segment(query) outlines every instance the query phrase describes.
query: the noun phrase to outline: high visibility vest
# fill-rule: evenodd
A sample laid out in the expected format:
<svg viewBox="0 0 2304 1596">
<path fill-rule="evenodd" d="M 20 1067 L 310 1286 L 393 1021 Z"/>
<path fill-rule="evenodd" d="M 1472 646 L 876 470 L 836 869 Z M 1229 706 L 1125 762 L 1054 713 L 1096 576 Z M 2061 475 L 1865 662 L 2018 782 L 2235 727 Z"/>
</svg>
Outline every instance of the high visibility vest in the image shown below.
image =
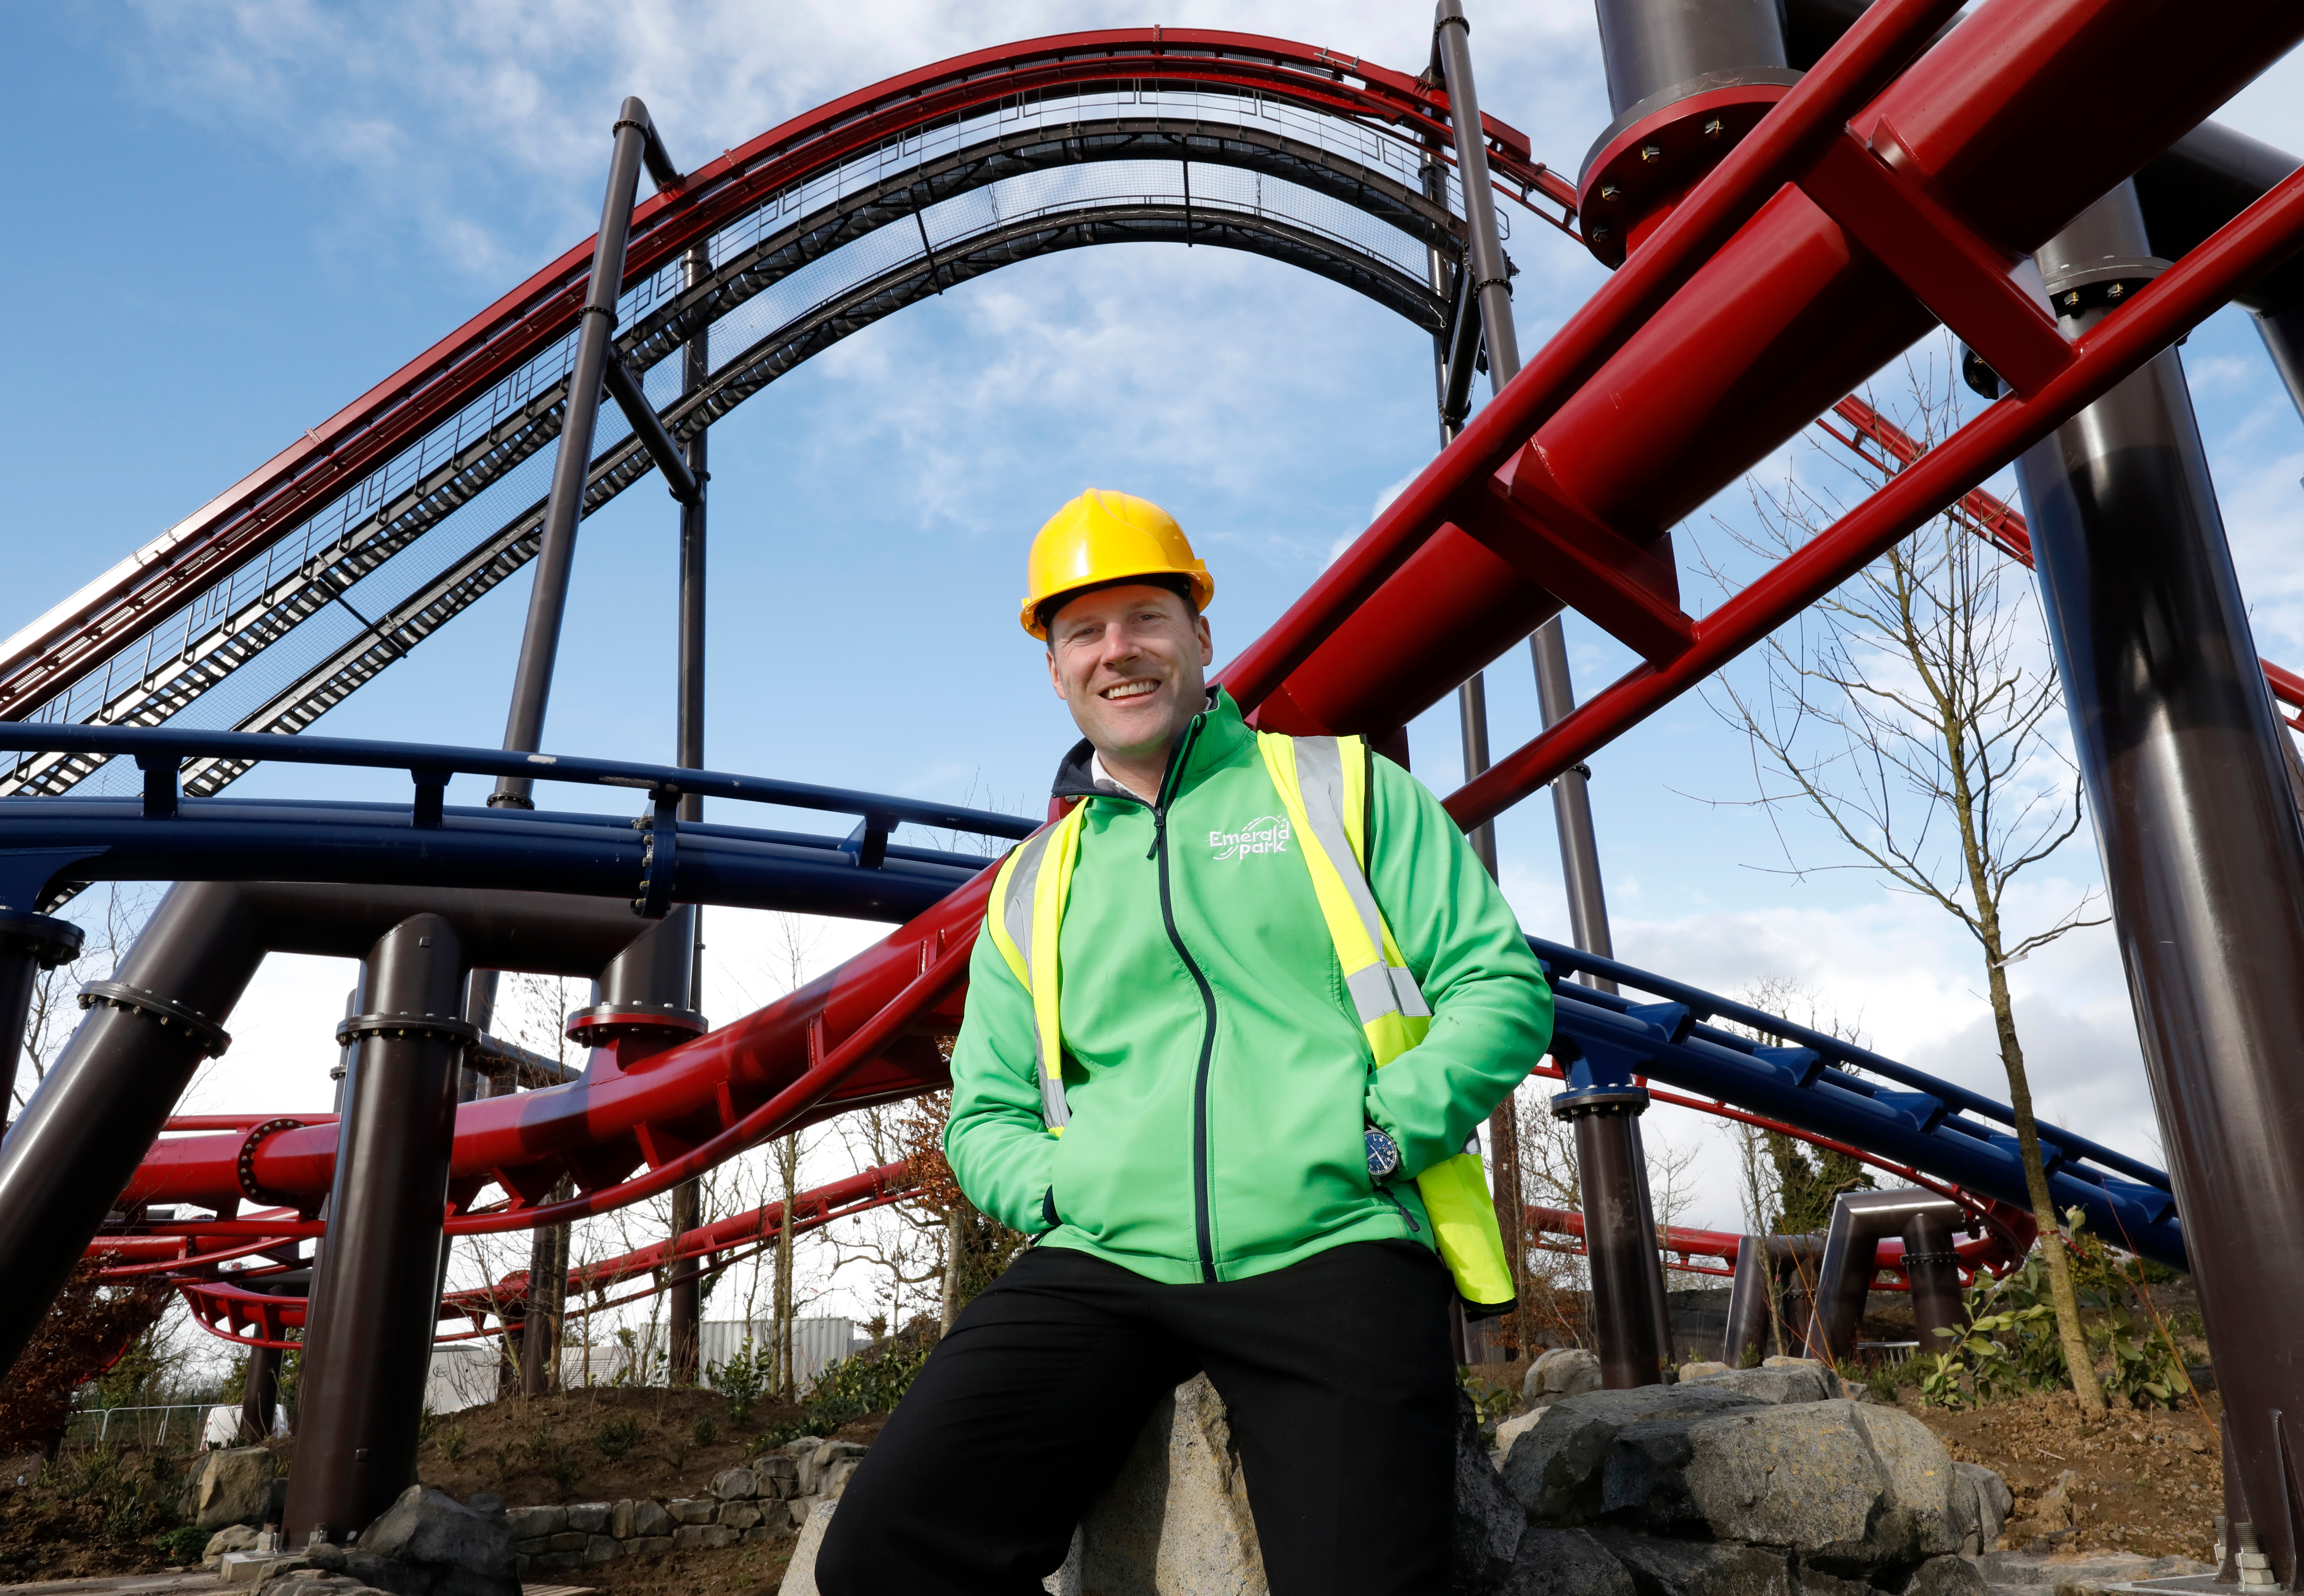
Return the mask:
<svg viewBox="0 0 2304 1596">
<path fill-rule="evenodd" d="M 1294 830 L 1351 997 L 1377 1068 L 1416 1048 L 1428 1031 L 1432 1014 L 1369 889 L 1366 875 L 1368 754 L 1361 737 L 1299 738 L 1258 731 L 1258 747 Z M 1012 851 L 995 878 L 987 928 L 1033 1006 L 1035 1055 L 1045 1125 L 1060 1136 L 1070 1118 L 1062 1079 L 1058 940 L 1087 809 L 1082 803 Z M 1475 1136 L 1462 1152 L 1422 1172 L 1415 1180 L 1443 1258 L 1469 1311 L 1477 1316 L 1504 1313 L 1513 1305 L 1513 1285 Z"/>
</svg>

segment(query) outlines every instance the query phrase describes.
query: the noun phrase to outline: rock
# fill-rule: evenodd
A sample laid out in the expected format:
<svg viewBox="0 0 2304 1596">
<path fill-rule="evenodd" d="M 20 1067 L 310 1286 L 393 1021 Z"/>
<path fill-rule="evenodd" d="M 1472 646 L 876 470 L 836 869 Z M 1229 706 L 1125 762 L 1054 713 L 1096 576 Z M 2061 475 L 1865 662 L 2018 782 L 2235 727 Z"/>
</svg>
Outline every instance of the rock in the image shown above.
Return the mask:
<svg viewBox="0 0 2304 1596">
<path fill-rule="evenodd" d="M 1513 1443 L 1537 1423 L 1542 1416 L 1544 1410 L 1539 1408 L 1502 1421 L 1497 1424 L 1494 1452 L 1499 1459 L 1508 1455 Z"/>
<path fill-rule="evenodd" d="M 716 1520 L 719 1504 L 712 1499 L 676 1499 L 665 1502 L 665 1507 L 673 1523 L 684 1526 L 709 1524 Z"/>
<path fill-rule="evenodd" d="M 1667 1533 L 1787 1548 L 1829 1573 L 1861 1573 L 1956 1552 L 1961 1543 L 1953 1507 L 1955 1473 L 1942 1444 L 1918 1419 L 1893 1408 L 1864 1409 L 1844 1400 L 1754 1409 L 1689 1421 L 1663 1420 L 1623 1427 L 1610 1447 L 1604 1473 L 1603 1509 L 1614 1522 Z"/>
<path fill-rule="evenodd" d="M 500 1516 L 505 1512 L 505 1503 L 501 1496 L 492 1492 L 481 1491 L 465 1499 L 465 1505 L 476 1512 Z"/>
<path fill-rule="evenodd" d="M 818 1596 L 813 1570 L 824 1535 L 837 1503 L 828 1501 L 819 1504 L 807 1517 L 787 1565 L 786 1573 L 778 1588 L 778 1596 Z"/>
<path fill-rule="evenodd" d="M 1156 1592 L 1189 1592 L 1214 1596 L 1266 1596 L 1267 1587 L 1245 1485 L 1224 1404 L 1204 1374 L 1184 1383 L 1156 1405 L 1111 1488 L 1088 1514 L 1080 1533 L 1080 1586 L 1101 1596 L 1156 1596 Z M 805 1550 L 828 1507 L 819 1507 L 802 1530 L 800 1548 Z M 784 1586 L 787 1596 L 813 1585 L 807 1587 Z"/>
<path fill-rule="evenodd" d="M 1588 1531 L 1531 1526 L 1523 1533 L 1510 1570 L 1495 1588 L 1495 1596 L 1636 1596 L 1633 1578 Z"/>
<path fill-rule="evenodd" d="M 752 1501 L 731 1501 L 724 1504 L 719 1513 L 719 1523 L 741 1533 L 762 1524 L 764 1515 L 760 1507 Z"/>
<path fill-rule="evenodd" d="M 595 1533 L 606 1533 L 614 1506 L 608 1503 L 571 1504 L 566 1509 L 569 1530 Z"/>
<path fill-rule="evenodd" d="M 436 1490 L 413 1484 L 360 1533 L 345 1571 L 370 1584 L 407 1596 L 520 1596 L 512 1535 L 505 1515 L 477 1511 Z"/>
<path fill-rule="evenodd" d="M 1989 1588 L 2024 1587 L 2095 1589 L 2154 1579 L 2214 1576 L 2214 1566 L 2174 1556 L 2151 1559 L 2134 1553 L 2097 1553 L 2084 1557 L 2047 1557 L 2015 1551 L 1989 1552 L 1973 1560 Z"/>
<path fill-rule="evenodd" d="M 1786 1406 L 1842 1398 L 1845 1390 L 1837 1376 L 1821 1363 L 1805 1359 L 1775 1358 L 1761 1367 L 1745 1370 L 1725 1369 L 1695 1377 L 1706 1388 L 1733 1391 L 1766 1403 Z"/>
<path fill-rule="evenodd" d="M 567 1510 L 561 1507 L 531 1507 L 507 1510 L 504 1516 L 509 1533 L 517 1541 L 546 1537 L 567 1528 Z"/>
<path fill-rule="evenodd" d="M 631 1499 L 624 1499 L 614 1503 L 611 1509 L 607 1533 L 620 1540 L 629 1539 L 633 1535 L 632 1518 L 635 1504 Z"/>
<path fill-rule="evenodd" d="M 584 1550 L 584 1560 L 589 1563 L 601 1563 L 610 1561 L 624 1555 L 623 1544 L 618 1539 L 604 1534 L 595 1534 L 589 1537 Z"/>
<path fill-rule="evenodd" d="M 201 1562 L 210 1564 L 219 1563 L 225 1553 L 253 1550 L 258 1535 L 254 1527 L 234 1524 L 224 1526 L 209 1538 L 202 1554 Z"/>
<path fill-rule="evenodd" d="M 546 1552 L 582 1551 L 587 1544 L 590 1536 L 580 1530 L 572 1530 L 560 1533 L 549 1537 L 542 1550 Z"/>
<path fill-rule="evenodd" d="M 758 1478 L 751 1468 L 740 1466 L 725 1470 L 715 1475 L 710 1483 L 711 1494 L 724 1501 L 749 1500 L 759 1495 Z"/>
<path fill-rule="evenodd" d="M 673 1533 L 674 1546 L 682 1550 L 720 1550 L 736 1543 L 738 1532 L 725 1525 L 714 1523 L 683 1524 Z"/>
<path fill-rule="evenodd" d="M 773 1496 L 785 1499 L 800 1495 L 797 1462 L 791 1457 L 779 1454 L 768 1454 L 756 1460 L 752 1467 L 758 1487 L 758 1494 L 762 1497 Z"/>
<path fill-rule="evenodd" d="M 1619 1431 L 1632 1423 L 1670 1419 L 1692 1419 L 1760 1407 L 1754 1398 L 1699 1383 L 1690 1386 L 1655 1386 L 1619 1391 L 1592 1391 L 1558 1400 L 1544 1409 L 1537 1423 L 1520 1434 L 1509 1451 L 1502 1473 L 1506 1489 L 1526 1508 L 1530 1523 L 1569 1528 L 1595 1519 L 1600 1513 L 1601 1478 L 1610 1446 Z"/>
<path fill-rule="evenodd" d="M 654 1536 L 636 1537 L 624 1541 L 628 1555 L 661 1555 L 671 1550 L 674 1545 L 670 1534 Z"/>
<path fill-rule="evenodd" d="M 1901 1589 L 1898 1596 L 1988 1596 L 1989 1588 L 1975 1562 L 1963 1556 L 1947 1555 L 1927 1559 L 1915 1568 Z"/>
<path fill-rule="evenodd" d="M 1681 1365 L 1679 1371 L 1679 1380 L 1682 1381 L 1732 1372 L 1730 1365 L 1717 1361 L 1698 1360 Z"/>
<path fill-rule="evenodd" d="M 1556 1348 L 1540 1355 L 1524 1376 L 1522 1398 L 1530 1407 L 1540 1407 L 1566 1398 L 1600 1389 L 1602 1382 L 1599 1362 L 1596 1354 L 1580 1348 Z"/>
<path fill-rule="evenodd" d="M 818 1496 L 834 1499 L 843 1492 L 846 1484 L 860 1464 L 861 1458 L 841 1458 L 834 1461 L 825 1471 L 818 1483 Z"/>
<path fill-rule="evenodd" d="M 741 1542 L 749 1545 L 763 1543 L 776 1538 L 782 1532 L 781 1528 L 773 1528 L 764 1524 L 748 1528 L 741 1533 Z"/>
<path fill-rule="evenodd" d="M 620 1539 L 648 1539 L 669 1537 L 674 1522 L 663 1505 L 652 1499 L 637 1499 L 632 1504 L 630 1534 Z"/>
<path fill-rule="evenodd" d="M 214 1449 L 199 1455 L 187 1484 L 182 1515 L 201 1530 L 216 1531 L 232 1524 L 258 1524 L 264 1521 L 271 1502 L 273 1482 L 278 1473 L 278 1458 L 263 1446 Z"/>
<path fill-rule="evenodd" d="M 868 1448 L 858 1443 L 835 1440 L 821 1440 L 798 1460 L 797 1477 L 800 1494 L 822 1494 L 821 1482 L 825 1474 L 834 1463 L 864 1457 Z"/>
<path fill-rule="evenodd" d="M 1527 1523 L 1524 1509 L 1504 1487 L 1479 1431 L 1478 1414 L 1469 1395 L 1460 1389 L 1456 1394 L 1455 1505 L 1450 1550 L 1453 1588 L 1461 1592 L 1486 1592 L 1510 1571 Z"/>
<path fill-rule="evenodd" d="M 1956 1478 L 1952 1503 L 1955 1527 L 1961 1538 L 1961 1554 L 1974 1557 L 1992 1549 L 1999 1538 L 2013 1502 L 2012 1493 L 2003 1479 L 1995 1471 L 1982 1465 L 1958 1462 L 1953 1465 Z"/>
<path fill-rule="evenodd" d="M 1792 1566 L 1783 1551 L 1765 1547 L 1669 1540 L 1602 1528 L 1591 1533 L 1594 1541 L 1629 1575 L 1638 1596 L 1786 1596 L 1792 1585 Z"/>
</svg>

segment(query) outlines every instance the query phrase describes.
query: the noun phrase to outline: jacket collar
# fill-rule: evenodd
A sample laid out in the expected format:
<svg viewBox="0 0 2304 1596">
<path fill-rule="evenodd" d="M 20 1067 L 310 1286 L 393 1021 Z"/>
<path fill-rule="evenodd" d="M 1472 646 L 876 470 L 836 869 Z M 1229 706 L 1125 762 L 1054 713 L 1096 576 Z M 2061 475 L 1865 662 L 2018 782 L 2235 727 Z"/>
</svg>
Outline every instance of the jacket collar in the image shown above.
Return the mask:
<svg viewBox="0 0 2304 1596">
<path fill-rule="evenodd" d="M 1187 764 L 1178 783 L 1178 791 L 1190 789 L 1208 771 L 1232 759 L 1243 746 L 1252 746 L 1254 734 L 1233 699 L 1220 685 L 1208 688 L 1208 706 L 1199 718 L 1200 729 L 1191 744 Z M 1058 799 L 1109 798 L 1139 804 L 1144 800 L 1115 782 L 1096 781 L 1093 744 L 1082 738 L 1064 756 L 1056 774 L 1051 795 Z"/>
</svg>

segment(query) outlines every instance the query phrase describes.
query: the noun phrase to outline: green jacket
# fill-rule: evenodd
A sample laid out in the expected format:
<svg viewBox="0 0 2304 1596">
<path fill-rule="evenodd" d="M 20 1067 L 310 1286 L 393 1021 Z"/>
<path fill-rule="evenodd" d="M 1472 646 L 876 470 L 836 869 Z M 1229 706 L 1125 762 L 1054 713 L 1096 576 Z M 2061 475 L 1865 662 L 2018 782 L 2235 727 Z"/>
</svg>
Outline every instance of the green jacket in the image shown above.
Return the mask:
<svg viewBox="0 0 2304 1596">
<path fill-rule="evenodd" d="M 974 948 L 966 1015 L 952 1060 L 953 1102 L 944 1145 L 963 1192 L 1001 1222 L 1169 1283 L 1237 1279 L 1275 1270 L 1348 1241 L 1432 1237 L 1411 1178 L 1454 1153 L 1547 1051 L 1553 996 L 1511 910 L 1436 798 L 1393 761 L 1374 757 L 1368 832 L 1370 887 L 1435 1015 L 1426 1041 L 1378 1072 L 1357 1018 L 1305 865 L 1291 845 L 1281 800 L 1236 704 L 1220 690 L 1172 753 L 1158 809 L 1089 780 L 1089 744 L 1080 742 L 1060 772 L 1056 790 L 1089 806 L 1059 942 L 1064 1093 L 1072 1117 L 1061 1137 L 1044 1128 L 1030 997 L 986 933 Z M 1400 1144 L 1402 1170 L 1380 1187 L 1368 1175 L 1362 1132 L 1372 1123 Z"/>
</svg>

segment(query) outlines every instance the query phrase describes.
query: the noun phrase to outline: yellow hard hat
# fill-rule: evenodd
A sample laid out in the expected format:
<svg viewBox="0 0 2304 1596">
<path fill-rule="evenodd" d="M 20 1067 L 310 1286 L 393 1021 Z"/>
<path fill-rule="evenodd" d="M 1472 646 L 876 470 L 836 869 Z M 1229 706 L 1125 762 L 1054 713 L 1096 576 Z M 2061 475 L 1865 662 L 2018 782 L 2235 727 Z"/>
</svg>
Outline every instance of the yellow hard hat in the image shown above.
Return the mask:
<svg viewBox="0 0 2304 1596">
<path fill-rule="evenodd" d="M 1075 590 L 1133 577 L 1182 577 L 1190 581 L 1195 605 L 1204 610 L 1212 599 L 1215 585 L 1203 562 L 1197 558 L 1178 523 L 1156 504 L 1124 493 L 1090 488 L 1065 504 L 1044 525 L 1034 539 L 1028 562 L 1028 593 L 1021 606 L 1021 621 L 1029 635 L 1046 641 L 1046 630 L 1038 612 L 1049 599 Z"/>
</svg>

